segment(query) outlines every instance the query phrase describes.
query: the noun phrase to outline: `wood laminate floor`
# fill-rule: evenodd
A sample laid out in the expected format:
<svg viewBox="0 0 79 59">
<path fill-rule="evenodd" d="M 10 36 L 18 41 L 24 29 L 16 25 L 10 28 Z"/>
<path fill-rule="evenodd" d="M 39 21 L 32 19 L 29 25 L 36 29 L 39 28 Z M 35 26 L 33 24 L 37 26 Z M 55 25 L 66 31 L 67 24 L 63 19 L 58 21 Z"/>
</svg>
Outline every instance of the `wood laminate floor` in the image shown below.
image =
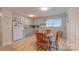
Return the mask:
<svg viewBox="0 0 79 59">
<path fill-rule="evenodd" d="M 37 48 L 35 42 L 36 44 L 36 38 L 35 34 L 28 36 L 23 39 L 19 40 L 14 42 L 8 46 L 4 47 L 1 47 L 0 50 L 5 51 L 36 51 Z M 65 39 L 61 39 L 60 37 L 59 41 L 60 39 L 59 44 L 59 51 L 63 51 L 68 50 L 68 48 L 66 44 L 66 40 Z"/>
</svg>

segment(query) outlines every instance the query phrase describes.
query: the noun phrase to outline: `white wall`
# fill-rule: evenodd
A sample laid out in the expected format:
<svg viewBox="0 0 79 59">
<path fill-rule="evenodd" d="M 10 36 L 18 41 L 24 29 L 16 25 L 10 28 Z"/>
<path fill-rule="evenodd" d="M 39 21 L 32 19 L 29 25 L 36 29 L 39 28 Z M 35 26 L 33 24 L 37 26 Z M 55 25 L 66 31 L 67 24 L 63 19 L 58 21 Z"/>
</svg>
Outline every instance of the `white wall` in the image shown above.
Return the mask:
<svg viewBox="0 0 79 59">
<path fill-rule="evenodd" d="M 2 15 L 0 21 L 1 21 L 0 24 L 0 33 L 1 31 L 0 36 L 0 42 L 2 46 L 5 46 L 11 44 L 13 40 L 12 39 L 12 21 L 14 16 L 17 17 L 18 16 L 19 18 L 19 14 L 17 15 L 18 14 L 13 14 L 13 12 L 10 12 L 12 11 L 2 9 L 0 12 L 2 13 Z M 23 18 L 23 17 L 23 16 L 20 16 L 20 19 L 22 19 L 22 17 L 24 20 L 26 19 L 24 19 L 25 18 L 27 17 L 25 17 Z"/>
<path fill-rule="evenodd" d="M 0 47 L 2 43 L 2 31 L 1 20 L 1 15 L 0 18 Z"/>
<path fill-rule="evenodd" d="M 2 46 L 4 46 L 12 43 L 12 14 L 8 11 L 2 10 L 3 15 L 2 16 L 2 20 L 1 18 L 2 22 Z"/>
<path fill-rule="evenodd" d="M 32 24 L 38 25 L 42 22 L 44 22 L 49 19 L 60 18 L 62 19 L 62 26 L 58 28 L 55 28 L 55 29 L 63 32 L 63 36 L 62 34 L 63 38 L 67 39 L 65 38 L 67 38 L 67 33 L 66 26 L 67 28 L 66 24 L 67 20 L 67 15 L 65 14 L 61 14 L 63 15 L 53 16 L 46 17 L 38 18 L 35 19 L 31 22 L 35 22 Z"/>
<path fill-rule="evenodd" d="M 79 50 L 79 8 L 70 8 L 68 12 L 68 17 L 67 30 L 67 43 L 70 49 L 73 50 Z"/>
</svg>

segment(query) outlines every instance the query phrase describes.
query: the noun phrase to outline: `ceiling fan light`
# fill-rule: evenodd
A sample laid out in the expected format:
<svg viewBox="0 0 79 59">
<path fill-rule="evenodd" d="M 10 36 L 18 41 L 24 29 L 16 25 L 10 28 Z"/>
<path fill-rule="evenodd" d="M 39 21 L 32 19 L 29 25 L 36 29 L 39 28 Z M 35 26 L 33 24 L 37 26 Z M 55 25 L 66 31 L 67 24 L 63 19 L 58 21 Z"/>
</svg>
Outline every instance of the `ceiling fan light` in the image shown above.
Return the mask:
<svg viewBox="0 0 79 59">
<path fill-rule="evenodd" d="M 30 17 L 35 17 L 35 15 L 31 14 L 32 15 L 27 15 Z"/>
<path fill-rule="evenodd" d="M 45 11 L 49 10 L 48 9 L 47 7 L 43 7 L 41 8 L 40 9 L 40 10 Z"/>
</svg>

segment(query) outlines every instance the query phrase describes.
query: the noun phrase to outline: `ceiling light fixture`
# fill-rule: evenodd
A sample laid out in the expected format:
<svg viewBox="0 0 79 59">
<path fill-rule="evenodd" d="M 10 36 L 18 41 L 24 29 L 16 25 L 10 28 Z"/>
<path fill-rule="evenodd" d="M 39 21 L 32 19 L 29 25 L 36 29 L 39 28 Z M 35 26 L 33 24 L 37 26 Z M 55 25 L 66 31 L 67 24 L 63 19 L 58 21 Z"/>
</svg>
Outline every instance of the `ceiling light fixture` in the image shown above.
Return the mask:
<svg viewBox="0 0 79 59">
<path fill-rule="evenodd" d="M 40 9 L 40 10 L 45 11 L 49 10 L 48 9 L 47 7 L 43 7 L 41 8 Z"/>
<path fill-rule="evenodd" d="M 35 15 L 31 14 L 32 15 L 27 15 L 30 17 L 35 17 Z"/>
</svg>

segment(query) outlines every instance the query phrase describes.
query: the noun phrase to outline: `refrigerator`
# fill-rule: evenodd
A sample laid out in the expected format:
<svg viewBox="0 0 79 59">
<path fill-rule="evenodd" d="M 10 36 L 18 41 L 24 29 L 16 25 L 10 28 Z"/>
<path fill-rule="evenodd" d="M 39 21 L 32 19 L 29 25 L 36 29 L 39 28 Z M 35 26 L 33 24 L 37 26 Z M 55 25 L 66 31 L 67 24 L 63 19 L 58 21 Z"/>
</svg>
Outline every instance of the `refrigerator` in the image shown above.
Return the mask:
<svg viewBox="0 0 79 59">
<path fill-rule="evenodd" d="M 13 20 L 13 26 L 12 24 L 13 28 L 13 41 L 14 41 L 18 40 L 23 39 L 23 28 L 24 30 L 23 25 L 23 21 L 22 20 L 18 18 L 18 19 Z"/>
</svg>

